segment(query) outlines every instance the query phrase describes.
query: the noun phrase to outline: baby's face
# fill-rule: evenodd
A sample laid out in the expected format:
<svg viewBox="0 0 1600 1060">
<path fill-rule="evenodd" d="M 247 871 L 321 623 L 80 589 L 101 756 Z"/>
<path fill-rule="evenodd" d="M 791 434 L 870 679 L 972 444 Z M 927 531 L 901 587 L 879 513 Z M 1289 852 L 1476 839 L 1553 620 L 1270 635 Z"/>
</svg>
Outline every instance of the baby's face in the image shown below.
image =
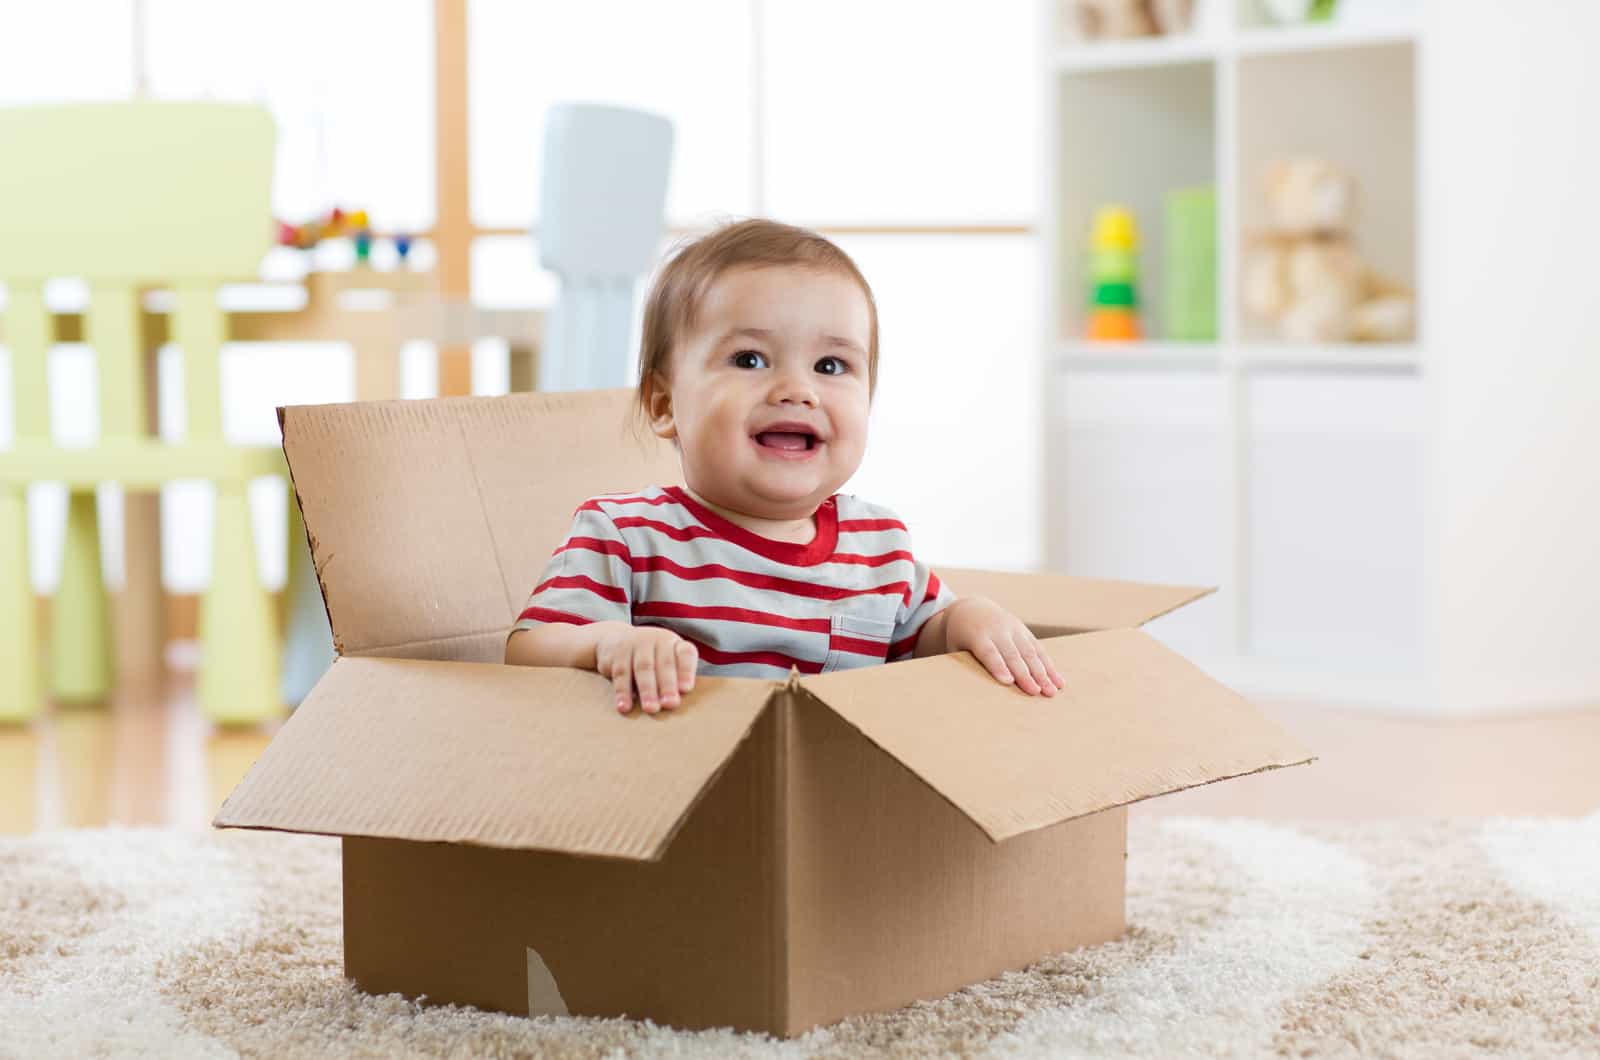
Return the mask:
<svg viewBox="0 0 1600 1060">
<path fill-rule="evenodd" d="M 758 518 L 777 520 L 807 518 L 852 476 L 864 455 L 870 395 L 868 365 L 870 314 L 865 295 L 849 275 L 787 266 L 735 268 L 722 274 L 706 294 L 694 324 L 673 349 L 668 401 L 652 403 L 652 423 L 658 436 L 677 439 L 687 485 L 707 501 Z"/>
</svg>

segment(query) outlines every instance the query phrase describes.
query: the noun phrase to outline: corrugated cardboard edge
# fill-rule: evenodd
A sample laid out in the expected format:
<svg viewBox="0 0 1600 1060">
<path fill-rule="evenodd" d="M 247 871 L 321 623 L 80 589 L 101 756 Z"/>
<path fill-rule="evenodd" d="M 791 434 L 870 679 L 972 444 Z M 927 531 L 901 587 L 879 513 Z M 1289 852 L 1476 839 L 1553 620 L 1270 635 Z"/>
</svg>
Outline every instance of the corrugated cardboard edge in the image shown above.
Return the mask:
<svg viewBox="0 0 1600 1060">
<path fill-rule="evenodd" d="M 987 836 L 992 843 L 1002 842 L 1011 836 L 998 836 L 914 767 L 906 762 L 860 727 L 835 710 L 824 699 L 802 686 L 795 688 L 795 699 L 808 702 L 833 714 L 884 755 L 915 776 L 926 787 Z M 1090 815 L 1086 813 L 1078 816 Z M 1075 818 L 1062 818 L 1068 820 Z"/>
<path fill-rule="evenodd" d="M 1109 809 L 1131 806 L 1145 801 L 1234 779 L 1314 763 L 1319 758 L 1308 751 L 1308 757 L 1264 765 L 1257 768 L 1183 784 L 1161 791 L 1131 799 L 1111 802 L 1094 809 L 1064 816 L 1057 820 L 1003 833 L 993 830 L 974 817 L 919 772 L 858 727 L 836 714 L 883 753 L 904 767 L 996 844 L 1069 821 L 1082 819 Z M 801 694 L 830 711 L 827 703 L 807 690 L 802 690 Z"/>
<path fill-rule="evenodd" d="M 371 664 L 405 665 L 407 660 L 342 656 L 284 724 L 265 751 L 225 800 L 211 822 L 212 827 L 451 844 L 515 850 L 543 850 L 568 856 L 634 862 L 658 862 L 736 756 L 746 747 L 764 715 L 776 708 L 775 699 L 785 688 L 777 683 L 750 681 L 750 685 L 766 685 L 765 695 L 712 769 L 708 771 L 669 825 L 647 844 L 634 847 L 643 854 L 574 849 L 529 842 L 503 842 L 457 835 L 419 835 L 411 828 L 323 827 L 318 824 L 295 824 L 293 818 L 317 818 L 317 809 L 285 808 L 281 776 L 293 776 L 294 754 L 304 758 L 305 744 L 323 735 L 327 724 L 318 717 L 338 715 L 341 701 L 335 689 L 342 682 L 363 682 L 363 677 L 346 669 Z M 424 665 L 447 668 L 457 666 L 485 667 L 490 664 L 421 660 Z M 596 712 L 611 712 L 609 696 L 593 705 Z M 616 719 L 619 723 L 652 724 L 651 719 Z M 752 698 L 762 690 L 751 688 Z"/>
<path fill-rule="evenodd" d="M 767 706 L 777 712 L 774 763 L 775 806 L 770 836 L 773 852 L 770 862 L 773 866 L 771 944 L 773 967 L 769 980 L 772 992 L 769 1004 L 773 1027 L 784 1028 L 789 1026 L 791 1011 L 791 942 L 789 928 L 791 872 L 790 847 L 790 759 L 794 708 L 803 692 L 797 668 L 792 667 L 788 679 L 781 685 L 776 686 Z"/>
<path fill-rule="evenodd" d="M 328 605 L 328 594 L 322 571 L 322 564 L 317 562 L 316 539 L 308 524 L 300 507 L 299 494 L 295 481 L 293 464 L 289 457 L 287 444 L 284 434 L 286 406 L 278 406 L 275 411 L 280 433 L 280 446 L 288 469 L 290 496 L 287 500 L 296 507 L 316 580 L 333 640 L 335 653 L 342 656 L 345 652 L 337 628 L 333 625 L 331 611 Z"/>
<path fill-rule="evenodd" d="M 1174 603 L 1169 607 L 1149 615 L 1140 625 L 1156 620 L 1218 592 L 1218 586 L 1199 586 L 1191 588 L 1192 594 L 1187 598 Z"/>
<path fill-rule="evenodd" d="M 936 565 L 938 575 L 956 594 L 987 597 L 1023 620 L 1039 638 L 1119 628 L 1136 628 L 1216 592 L 1215 587 L 1175 585 L 1073 575 L 1050 571 L 1010 571 Z"/>
<path fill-rule="evenodd" d="M 674 839 L 727 767 L 726 761 L 709 778 L 661 841 L 643 858 L 584 851 L 573 851 L 542 847 L 504 844 L 466 839 L 417 839 L 404 836 L 357 831 L 338 831 L 249 823 L 228 817 L 226 800 L 209 825 L 215 829 L 326 836 L 332 838 L 356 838 L 444 844 L 521 851 L 540 851 L 569 857 L 630 863 L 657 863 L 662 860 Z"/>
<path fill-rule="evenodd" d="M 570 524 L 573 510 L 594 493 L 635 490 L 648 483 L 676 481 L 677 459 L 670 445 L 636 430 L 632 391 L 614 390 L 285 406 L 278 412 L 283 446 L 314 550 L 316 574 L 341 653 L 388 653 L 394 646 L 493 633 L 504 636 Z M 413 569 L 414 590 L 409 597 L 384 572 L 403 562 Z M 408 606 L 419 593 L 431 605 L 425 611 Z"/>
<path fill-rule="evenodd" d="M 429 658 L 433 653 L 423 650 L 454 641 L 480 640 L 491 635 L 504 636 L 509 633 L 509 623 L 481 629 L 474 629 L 449 635 L 360 646 L 356 654 L 371 656 L 394 655 Z M 324 572 L 333 555 L 320 555 L 319 540 L 301 507 L 300 516 L 336 653 L 340 655 L 350 654 L 331 606 L 328 584 Z M 300 494 L 286 430 L 288 413 L 299 410 L 313 417 L 331 406 L 325 405 L 303 405 L 299 406 L 280 406 L 276 409 L 280 431 L 280 443 L 289 472 L 290 489 L 294 490 L 294 502 L 299 505 Z M 493 543 L 494 530 L 470 445 L 463 434 L 462 444 L 478 513 L 485 532 Z M 361 405 L 366 411 L 387 406 L 395 406 L 414 413 L 413 402 L 394 400 L 390 401 L 334 404 Z M 478 405 L 485 399 L 475 396 L 431 399 L 436 404 Z M 513 596 L 512 589 L 504 580 L 504 570 L 499 570 L 500 586 L 506 597 L 508 609 Z M 460 421 L 451 421 L 458 435 L 463 433 Z"/>
<path fill-rule="evenodd" d="M 1164 775 L 1162 783 L 1174 782 L 1160 790 L 1131 798 L 1109 800 L 1078 812 L 1066 814 L 1023 827 L 1001 830 L 989 826 L 949 795 L 914 763 L 907 761 L 807 686 L 806 682 L 791 675 L 791 682 L 797 694 L 829 710 L 884 754 L 902 765 L 979 829 L 993 842 L 999 843 L 1011 838 L 1089 816 L 1112 808 L 1129 806 L 1154 798 L 1237 778 L 1316 762 L 1317 756 L 1299 740 L 1276 723 L 1262 716 L 1262 721 L 1281 732 L 1285 743 L 1295 746 L 1293 753 L 1253 768 L 1212 775 L 1192 774 L 1186 779 L 1182 769 Z M 1204 673 L 1191 662 L 1172 653 L 1194 671 Z"/>
<path fill-rule="evenodd" d="M 749 742 L 752 735 L 764 716 L 775 709 L 774 700 L 780 689 L 775 686 L 738 740 L 724 757 L 719 765 L 712 771 L 672 826 L 664 835 L 648 859 L 651 862 L 660 862 L 676 837 L 724 773 L 732 761 Z"/>
</svg>

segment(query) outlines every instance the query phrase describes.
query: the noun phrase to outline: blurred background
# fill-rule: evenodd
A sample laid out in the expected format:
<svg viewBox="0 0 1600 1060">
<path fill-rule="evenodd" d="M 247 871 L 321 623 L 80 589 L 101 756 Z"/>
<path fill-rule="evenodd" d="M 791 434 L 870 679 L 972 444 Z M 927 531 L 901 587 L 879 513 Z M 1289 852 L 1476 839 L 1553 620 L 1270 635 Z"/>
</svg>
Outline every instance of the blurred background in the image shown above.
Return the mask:
<svg viewBox="0 0 1600 1060">
<path fill-rule="evenodd" d="M 1148 629 L 1299 731 L 1324 757 L 1320 766 L 1161 801 L 1162 809 L 1332 817 L 1406 813 L 1581 813 L 1600 802 L 1589 759 L 1600 746 L 1600 354 L 1590 310 L 1600 162 L 1591 129 L 1600 90 L 1583 50 L 1600 17 L 1579 4 L 1403 0 L 939 0 L 693 0 L 682 2 L 64 0 L 0 17 L 0 652 L 0 831 L 109 823 L 203 825 L 332 652 L 275 447 L 277 405 L 631 384 L 638 309 L 650 272 L 674 243 L 728 219 L 762 215 L 819 229 L 853 255 L 877 293 L 883 355 L 866 462 L 849 489 L 897 509 L 933 563 L 1217 586 L 1217 593 Z M 624 265 L 601 251 L 645 247 Z"/>
</svg>

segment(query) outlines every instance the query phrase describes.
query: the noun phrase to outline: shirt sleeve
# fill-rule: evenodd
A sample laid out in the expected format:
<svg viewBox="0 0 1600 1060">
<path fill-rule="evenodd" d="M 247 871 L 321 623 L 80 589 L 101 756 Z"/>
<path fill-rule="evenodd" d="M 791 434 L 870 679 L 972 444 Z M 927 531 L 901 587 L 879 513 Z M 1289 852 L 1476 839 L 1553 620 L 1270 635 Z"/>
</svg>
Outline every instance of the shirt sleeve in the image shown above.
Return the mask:
<svg viewBox="0 0 1600 1060">
<path fill-rule="evenodd" d="M 913 558 L 913 575 L 908 593 L 898 610 L 887 658 L 890 662 L 912 657 L 915 650 L 917 638 L 926 622 L 956 600 L 955 594 L 944 585 L 928 565 Z"/>
<path fill-rule="evenodd" d="M 566 540 L 554 553 L 511 631 L 552 623 L 585 624 L 602 621 L 631 622 L 631 593 L 632 571 L 630 551 L 614 522 L 591 499 L 577 510 Z"/>
</svg>

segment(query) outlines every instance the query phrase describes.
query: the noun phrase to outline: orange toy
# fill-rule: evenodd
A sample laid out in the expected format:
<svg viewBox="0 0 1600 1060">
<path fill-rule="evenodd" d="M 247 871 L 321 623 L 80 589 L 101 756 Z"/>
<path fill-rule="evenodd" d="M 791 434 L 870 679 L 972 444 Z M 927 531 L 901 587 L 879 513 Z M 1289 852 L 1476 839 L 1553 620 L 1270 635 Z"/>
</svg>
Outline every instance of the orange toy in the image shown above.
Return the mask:
<svg viewBox="0 0 1600 1060">
<path fill-rule="evenodd" d="M 1101 307 L 1091 311 L 1088 322 L 1087 337 L 1092 340 L 1109 341 L 1129 341 L 1141 339 L 1142 335 L 1137 315 L 1125 308 Z"/>
</svg>

